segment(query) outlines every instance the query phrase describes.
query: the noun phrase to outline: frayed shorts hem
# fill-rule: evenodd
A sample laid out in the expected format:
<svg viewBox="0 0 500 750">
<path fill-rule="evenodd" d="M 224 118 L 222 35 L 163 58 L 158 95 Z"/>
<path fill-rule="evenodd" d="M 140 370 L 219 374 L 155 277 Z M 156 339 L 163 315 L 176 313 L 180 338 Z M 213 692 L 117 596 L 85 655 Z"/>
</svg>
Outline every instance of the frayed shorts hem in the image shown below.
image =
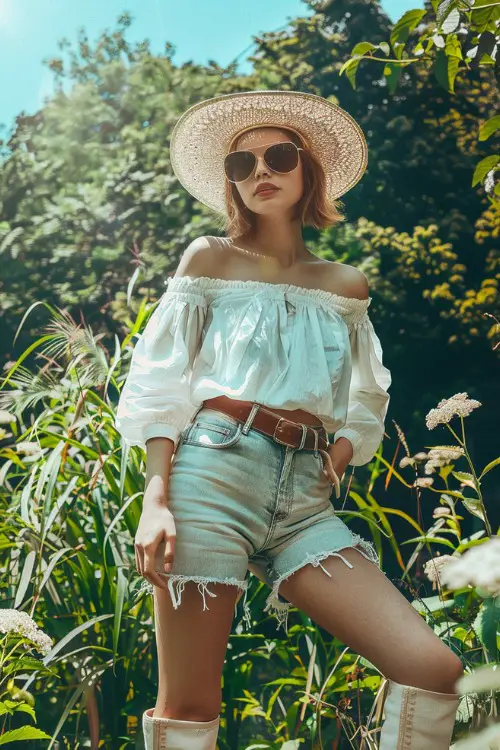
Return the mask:
<svg viewBox="0 0 500 750">
<path fill-rule="evenodd" d="M 288 635 L 288 616 L 292 603 L 281 600 L 279 594 L 279 588 L 284 581 L 307 564 L 311 564 L 315 567 L 320 567 L 327 576 L 331 578 L 331 573 L 320 563 L 328 557 L 337 556 L 350 568 L 354 566 L 340 553 L 339 548 L 330 548 L 317 553 L 306 555 L 306 558 L 294 567 L 281 575 L 277 579 L 272 585 L 272 589 L 266 601 L 264 611 L 274 615 L 277 620 L 277 629 L 282 624 L 287 635 Z M 352 544 L 341 547 L 340 550 L 351 549 L 355 549 L 368 560 L 376 565 L 382 571 L 379 557 L 372 543 L 364 539 L 360 536 L 351 532 L 352 536 Z"/>
<path fill-rule="evenodd" d="M 281 599 L 279 593 L 279 586 L 293 574 L 308 564 L 319 567 L 330 577 L 332 576 L 321 563 L 325 559 L 331 556 L 337 556 L 350 568 L 354 567 L 340 552 L 340 550 L 355 549 L 367 559 L 381 569 L 379 557 L 372 543 L 351 532 L 352 536 L 352 545 L 345 545 L 340 548 L 331 548 L 313 554 L 309 554 L 298 564 L 278 577 L 272 586 L 263 611 L 275 617 L 277 621 L 277 630 L 282 624 L 288 636 L 288 616 L 292 604 Z M 246 624 L 247 630 L 251 630 L 251 612 L 247 603 L 248 579 L 242 580 L 233 577 L 223 579 L 215 577 L 205 576 L 170 574 L 158 571 L 160 575 L 167 579 L 169 591 L 174 609 L 180 607 L 182 594 L 186 584 L 190 581 L 196 583 L 203 600 L 203 611 L 209 609 L 206 600 L 206 594 L 214 599 L 217 595 L 208 588 L 209 584 L 214 583 L 232 585 L 237 587 L 240 591 L 235 603 L 235 617 L 237 613 L 237 605 L 244 594 L 242 620 Z M 153 584 L 146 580 L 142 584 L 136 595 L 137 599 L 144 594 L 153 594 L 154 590 Z"/>
</svg>

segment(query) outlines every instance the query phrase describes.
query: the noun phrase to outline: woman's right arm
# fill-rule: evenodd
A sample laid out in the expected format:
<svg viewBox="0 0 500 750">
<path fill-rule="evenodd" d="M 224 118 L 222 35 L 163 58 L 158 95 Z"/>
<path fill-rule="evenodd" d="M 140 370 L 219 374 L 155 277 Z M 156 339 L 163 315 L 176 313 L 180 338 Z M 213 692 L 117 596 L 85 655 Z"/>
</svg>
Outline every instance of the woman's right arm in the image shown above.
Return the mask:
<svg viewBox="0 0 500 750">
<path fill-rule="evenodd" d="M 165 587 L 165 579 L 155 572 L 174 560 L 175 526 L 172 514 L 168 506 L 168 486 L 172 457 L 181 433 L 195 413 L 199 405 L 192 402 L 190 381 L 193 361 L 198 351 L 208 303 L 202 291 L 195 282 L 188 292 L 169 289 L 164 293 L 133 350 L 129 372 L 121 392 L 116 414 L 115 425 L 127 445 L 140 445 L 147 453 L 143 509 L 135 539 L 136 564 L 138 571 L 156 585 Z M 200 238 L 191 243 L 183 254 L 175 275 L 197 277 L 207 274 L 212 254 L 206 238 Z"/>
<path fill-rule="evenodd" d="M 168 484 L 172 457 L 174 450 L 174 444 L 171 439 L 159 437 L 146 440 L 146 447 L 147 453 L 145 486 L 142 511 L 134 542 L 136 549 L 136 561 L 138 572 L 153 584 L 165 589 L 167 588 L 165 579 L 160 576 L 156 569 L 160 562 L 160 553 L 164 552 L 161 559 L 165 572 L 169 572 L 172 568 L 175 551 L 176 531 L 174 518 L 168 507 Z"/>
</svg>

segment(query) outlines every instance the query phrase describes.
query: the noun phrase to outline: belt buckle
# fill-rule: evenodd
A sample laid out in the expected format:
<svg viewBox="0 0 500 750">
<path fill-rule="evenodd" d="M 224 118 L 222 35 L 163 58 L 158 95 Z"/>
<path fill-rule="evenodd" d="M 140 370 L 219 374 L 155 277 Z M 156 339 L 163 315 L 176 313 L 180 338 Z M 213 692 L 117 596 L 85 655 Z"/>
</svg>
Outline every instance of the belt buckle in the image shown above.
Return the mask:
<svg viewBox="0 0 500 750">
<path fill-rule="evenodd" d="M 287 418 L 280 417 L 276 425 L 272 436 L 275 441 L 283 445 L 291 447 L 298 447 L 294 444 L 285 442 L 277 437 L 276 434 L 276 430 L 278 429 L 281 422 L 282 421 L 290 422 L 292 424 L 296 424 L 292 421 L 290 420 L 285 419 Z M 304 434 L 304 430 L 302 426 L 302 431 Z"/>
</svg>

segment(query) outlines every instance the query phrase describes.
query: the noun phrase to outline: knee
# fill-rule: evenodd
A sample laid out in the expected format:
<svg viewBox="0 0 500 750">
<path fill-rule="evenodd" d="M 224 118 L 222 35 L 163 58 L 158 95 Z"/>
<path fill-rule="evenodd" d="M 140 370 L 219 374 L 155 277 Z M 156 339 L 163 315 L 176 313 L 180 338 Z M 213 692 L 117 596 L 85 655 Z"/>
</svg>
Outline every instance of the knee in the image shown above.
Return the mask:
<svg viewBox="0 0 500 750">
<path fill-rule="evenodd" d="M 428 660 L 428 668 L 426 673 L 422 678 L 425 684 L 420 685 L 425 689 L 432 691 L 447 693 L 457 693 L 457 682 L 464 672 L 463 664 L 459 657 L 450 649 L 446 647 L 445 651 Z"/>
</svg>

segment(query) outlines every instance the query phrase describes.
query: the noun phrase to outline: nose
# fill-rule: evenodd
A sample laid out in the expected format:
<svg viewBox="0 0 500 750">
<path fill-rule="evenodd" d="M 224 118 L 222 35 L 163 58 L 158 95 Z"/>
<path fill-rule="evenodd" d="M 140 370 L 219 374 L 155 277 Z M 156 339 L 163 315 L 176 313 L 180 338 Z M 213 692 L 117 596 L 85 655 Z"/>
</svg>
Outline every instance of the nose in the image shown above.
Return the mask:
<svg viewBox="0 0 500 750">
<path fill-rule="evenodd" d="M 271 174 L 271 170 L 265 162 L 263 154 L 259 155 L 255 154 L 257 160 L 254 173 L 255 179 L 259 179 L 259 177 L 265 175 L 269 176 Z"/>
</svg>

